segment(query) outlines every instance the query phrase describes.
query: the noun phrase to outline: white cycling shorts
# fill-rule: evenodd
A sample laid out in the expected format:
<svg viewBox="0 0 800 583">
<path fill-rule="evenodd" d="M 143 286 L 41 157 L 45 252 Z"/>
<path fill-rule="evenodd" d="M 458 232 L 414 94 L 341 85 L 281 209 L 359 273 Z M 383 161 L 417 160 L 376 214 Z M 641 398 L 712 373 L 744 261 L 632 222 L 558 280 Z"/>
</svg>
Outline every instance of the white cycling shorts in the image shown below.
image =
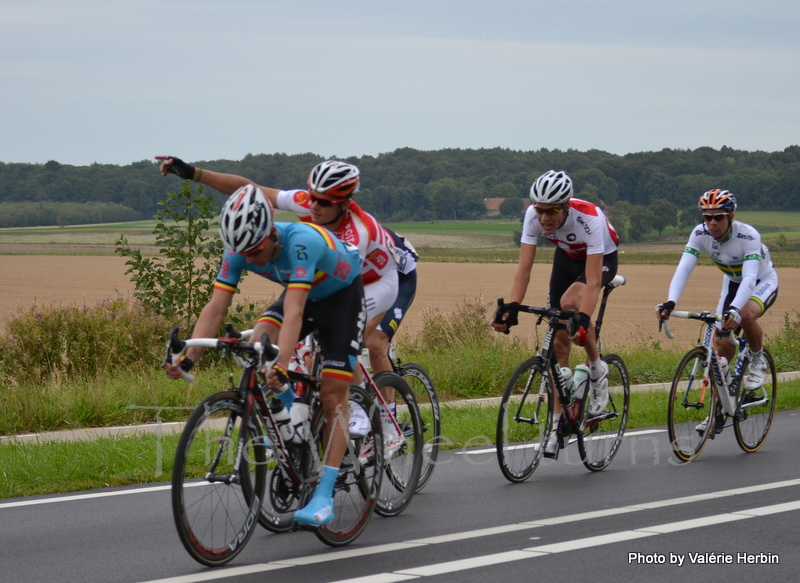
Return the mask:
<svg viewBox="0 0 800 583">
<path fill-rule="evenodd" d="M 367 322 L 390 309 L 394 304 L 398 291 L 398 276 L 396 270 L 392 270 L 383 275 L 376 281 L 364 286 L 364 291 L 367 310 Z"/>
</svg>

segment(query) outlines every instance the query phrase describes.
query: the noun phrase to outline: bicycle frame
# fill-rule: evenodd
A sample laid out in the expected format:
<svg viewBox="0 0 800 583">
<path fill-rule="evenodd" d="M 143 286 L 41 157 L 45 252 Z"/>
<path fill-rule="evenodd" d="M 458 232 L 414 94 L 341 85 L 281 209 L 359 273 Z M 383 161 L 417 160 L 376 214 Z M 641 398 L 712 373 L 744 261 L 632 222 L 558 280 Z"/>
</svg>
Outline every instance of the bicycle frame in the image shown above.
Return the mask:
<svg viewBox="0 0 800 583">
<path fill-rule="evenodd" d="M 177 336 L 177 328 L 173 328 L 168 341 L 167 356 L 173 363 L 187 348 L 200 347 L 224 350 L 230 352 L 238 364 L 244 369 L 240 378 L 238 387 L 230 387 L 236 390 L 245 406 L 242 419 L 247 421 L 254 413 L 264 428 L 282 474 L 296 485 L 302 484 L 301 472 L 297 468 L 290 455 L 288 447 L 267 404 L 267 397 L 272 394 L 266 386 L 258 381 L 257 370 L 263 366 L 272 366 L 279 356 L 278 346 L 244 341 L 251 334 L 235 333 L 232 328 L 226 326 L 229 336 L 220 338 L 199 338 L 180 341 Z M 234 468 L 237 473 L 247 445 L 240 435 L 240 441 L 237 445 Z M 235 421 L 234 417 L 229 417 L 223 438 L 230 441 Z M 212 467 L 216 466 L 226 447 L 220 447 L 216 455 L 216 460 Z M 189 383 L 195 379 L 190 375 L 183 375 Z M 206 475 L 207 480 L 214 481 L 213 477 Z M 233 476 L 228 479 L 236 480 L 239 476 Z"/>
<path fill-rule="evenodd" d="M 739 399 L 742 380 L 742 374 L 749 360 L 749 349 L 745 338 L 731 334 L 729 338 L 736 348 L 737 354 L 736 360 L 730 367 L 730 381 L 723 375 L 719 361 L 719 353 L 713 340 L 715 331 L 714 323 L 722 320 L 722 316 L 706 312 L 695 313 L 686 311 L 673 311 L 670 315 L 678 318 L 699 320 L 705 324 L 703 339 L 699 347 L 705 351 L 705 358 L 702 371 L 700 371 L 700 361 L 695 361 L 690 378 L 690 383 L 687 387 L 683 402 L 684 406 L 700 408 L 704 406 L 704 402 L 693 403 L 688 401 L 689 387 L 694 380 L 708 377 L 712 372 L 714 381 L 713 385 L 714 395 L 722 406 L 722 412 L 731 417 L 738 415 L 742 410 L 763 404 L 761 400 L 739 406 Z M 668 319 L 663 322 L 664 332 L 671 340 L 674 336 L 669 328 Z M 702 392 L 701 397 L 706 396 Z"/>
</svg>

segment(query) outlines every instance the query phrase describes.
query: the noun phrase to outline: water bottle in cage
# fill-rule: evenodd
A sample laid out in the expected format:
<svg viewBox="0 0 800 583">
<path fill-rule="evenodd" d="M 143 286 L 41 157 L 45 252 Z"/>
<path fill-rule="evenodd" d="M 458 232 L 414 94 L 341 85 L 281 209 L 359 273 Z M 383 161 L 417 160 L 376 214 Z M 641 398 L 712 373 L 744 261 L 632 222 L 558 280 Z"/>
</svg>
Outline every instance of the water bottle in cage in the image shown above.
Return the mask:
<svg viewBox="0 0 800 583">
<path fill-rule="evenodd" d="M 269 401 L 269 407 L 278 430 L 283 440 L 287 443 L 291 442 L 294 436 L 294 429 L 291 422 L 291 416 L 289 411 L 281 400 L 276 398 Z"/>
<path fill-rule="evenodd" d="M 589 376 L 589 369 L 584 363 L 576 366 L 573 378 L 573 382 L 571 395 L 572 399 L 579 400 L 583 398 L 588 384 Z"/>
</svg>

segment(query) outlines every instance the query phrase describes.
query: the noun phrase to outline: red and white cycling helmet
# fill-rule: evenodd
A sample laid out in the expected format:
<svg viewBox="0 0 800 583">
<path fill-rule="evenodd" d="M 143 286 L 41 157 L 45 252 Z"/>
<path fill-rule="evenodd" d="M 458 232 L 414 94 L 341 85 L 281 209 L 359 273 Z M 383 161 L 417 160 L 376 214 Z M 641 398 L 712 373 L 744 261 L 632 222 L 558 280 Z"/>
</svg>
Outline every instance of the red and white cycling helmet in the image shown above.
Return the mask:
<svg viewBox="0 0 800 583">
<path fill-rule="evenodd" d="M 541 175 L 533 184 L 530 190 L 530 198 L 534 203 L 560 205 L 569 201 L 573 194 L 573 186 L 572 181 L 566 173 L 562 171 L 551 170 Z"/>
<path fill-rule="evenodd" d="M 221 211 L 219 225 L 220 236 L 226 249 L 235 253 L 245 253 L 253 250 L 263 243 L 273 230 L 273 214 L 271 205 L 260 190 L 251 183 L 235 191 L 227 200 Z"/>
<path fill-rule="evenodd" d="M 351 164 L 339 161 L 329 160 L 316 165 L 312 170 L 308 179 L 308 187 L 311 192 L 322 195 L 327 198 L 344 200 L 351 197 L 358 190 L 360 181 L 360 173 L 358 168 Z"/>
<path fill-rule="evenodd" d="M 708 210 L 724 210 L 730 213 L 734 213 L 737 207 L 737 203 L 733 194 L 727 190 L 717 189 L 706 191 L 699 199 L 698 208 L 703 211 Z"/>
</svg>

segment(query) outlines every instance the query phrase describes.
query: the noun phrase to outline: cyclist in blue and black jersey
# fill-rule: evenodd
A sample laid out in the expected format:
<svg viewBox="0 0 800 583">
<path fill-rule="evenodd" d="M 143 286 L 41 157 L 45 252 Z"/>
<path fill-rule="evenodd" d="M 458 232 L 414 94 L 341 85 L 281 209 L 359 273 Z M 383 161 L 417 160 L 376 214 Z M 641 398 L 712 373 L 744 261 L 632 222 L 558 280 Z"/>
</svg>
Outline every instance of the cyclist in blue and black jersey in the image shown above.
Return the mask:
<svg viewBox="0 0 800 583">
<path fill-rule="evenodd" d="M 299 339 L 318 329 L 323 359 L 320 394 L 326 421 L 326 456 L 323 474 L 309 503 L 295 513 L 295 522 L 308 525 L 324 525 L 334 520 L 333 489 L 347 446 L 349 387 L 362 343 L 366 317 L 360 258 L 357 248 L 336 238 L 324 228 L 302 223 L 274 223 L 272 207 L 258 188 L 250 184 L 240 188 L 229 197 L 220 215 L 220 235 L 226 248 L 211 299 L 203 309 L 192 334 L 196 338 L 215 337 L 224 319 L 243 272 L 249 271 L 285 286 L 284 293 L 264 313 L 254 328 L 253 337 L 258 339 L 265 331 L 280 349 L 280 358 L 266 376 L 268 384 L 289 407 L 294 398 L 293 390 L 281 390 L 286 386 L 288 362 Z M 188 371 L 202 354 L 203 348 L 191 348 L 178 366 L 167 365 L 167 375 L 173 379 L 181 378 L 179 367 Z"/>
</svg>

